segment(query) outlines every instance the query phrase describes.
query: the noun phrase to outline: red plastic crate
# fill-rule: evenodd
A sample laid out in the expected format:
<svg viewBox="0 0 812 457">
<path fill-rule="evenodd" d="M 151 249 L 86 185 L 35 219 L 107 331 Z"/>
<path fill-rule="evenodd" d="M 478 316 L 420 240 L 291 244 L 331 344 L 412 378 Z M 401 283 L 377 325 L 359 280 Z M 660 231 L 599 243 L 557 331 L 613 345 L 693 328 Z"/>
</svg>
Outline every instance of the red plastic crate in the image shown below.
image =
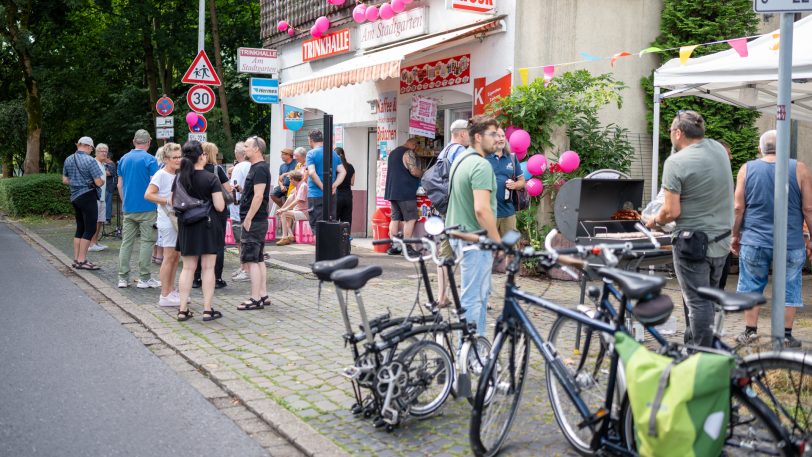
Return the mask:
<svg viewBox="0 0 812 457">
<path fill-rule="evenodd" d="M 268 217 L 268 229 L 265 237 L 265 241 L 274 241 L 276 238 L 276 217 Z"/>
<path fill-rule="evenodd" d="M 315 244 L 315 237 L 307 220 L 300 220 L 296 222 L 295 233 L 295 237 L 296 243 L 305 244 Z"/>
</svg>

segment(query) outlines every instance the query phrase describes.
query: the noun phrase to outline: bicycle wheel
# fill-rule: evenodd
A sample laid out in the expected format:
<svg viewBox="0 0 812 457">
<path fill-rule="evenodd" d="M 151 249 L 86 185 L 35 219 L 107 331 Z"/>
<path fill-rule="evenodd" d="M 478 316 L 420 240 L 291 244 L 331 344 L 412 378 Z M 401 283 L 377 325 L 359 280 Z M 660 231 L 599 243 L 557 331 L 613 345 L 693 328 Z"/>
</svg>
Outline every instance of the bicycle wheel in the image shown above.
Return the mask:
<svg viewBox="0 0 812 457">
<path fill-rule="evenodd" d="M 401 353 L 398 358 L 407 375 L 407 381 L 402 398 L 408 403 L 410 415 L 420 418 L 429 416 L 438 410 L 449 396 L 455 375 L 454 367 L 450 356 L 443 347 L 432 341 L 425 340 L 410 346 Z"/>
<path fill-rule="evenodd" d="M 492 346 L 490 342 L 486 337 L 477 336 L 472 344 L 468 344 L 464 346 L 460 357 L 465 359 L 466 363 L 460 363 L 460 371 L 459 375 L 468 374 L 472 391 L 472 395 L 467 398 L 468 401 L 473 407 L 475 398 L 475 393 L 474 388 L 478 387 L 480 378 L 484 370 L 488 355 L 491 352 Z M 490 393 L 486 394 L 485 403 L 489 402 L 492 395 L 492 388 Z"/>
<path fill-rule="evenodd" d="M 492 350 L 479 381 L 474 401 L 469 435 L 473 453 L 478 456 L 493 456 L 499 451 L 508 435 L 519 406 L 529 359 L 529 347 L 526 335 L 523 328 L 506 328 L 499 331 L 495 339 Z"/>
<path fill-rule="evenodd" d="M 551 328 L 548 341 L 556 349 L 558 357 L 569 375 L 569 380 L 575 387 L 577 392 L 592 414 L 604 407 L 609 378 L 612 350 L 606 336 L 570 318 L 559 316 Z M 579 427 L 584 419 L 548 363 L 546 367 L 546 379 L 549 398 L 554 411 L 556 420 L 562 432 L 571 445 L 582 455 L 593 455 L 594 451 L 590 445 L 597 428 L 593 426 Z"/>
<path fill-rule="evenodd" d="M 797 352 L 768 352 L 753 354 L 744 358 L 742 366 L 746 368 L 752 377 L 751 386 L 756 395 L 766 404 L 779 419 L 783 427 L 788 430 L 794 440 L 807 440 L 811 436 L 812 422 L 812 358 L 803 353 Z"/>
</svg>

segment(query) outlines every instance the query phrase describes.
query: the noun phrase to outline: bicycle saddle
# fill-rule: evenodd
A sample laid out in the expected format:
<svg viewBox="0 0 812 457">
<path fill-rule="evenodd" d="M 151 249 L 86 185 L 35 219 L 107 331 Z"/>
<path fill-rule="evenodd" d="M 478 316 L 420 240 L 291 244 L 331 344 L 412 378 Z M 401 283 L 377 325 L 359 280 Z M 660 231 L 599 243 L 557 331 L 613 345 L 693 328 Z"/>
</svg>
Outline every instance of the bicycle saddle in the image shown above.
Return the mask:
<svg viewBox="0 0 812 457">
<path fill-rule="evenodd" d="M 331 274 L 336 271 L 341 270 L 355 268 L 359 262 L 359 258 L 355 255 L 348 255 L 335 260 L 326 260 L 315 262 L 311 268 L 313 273 L 322 281 L 330 281 Z"/>
<path fill-rule="evenodd" d="M 633 315 L 641 324 L 653 326 L 660 325 L 666 322 L 669 318 L 673 310 L 674 305 L 670 297 L 666 295 L 660 295 L 648 300 L 641 300 L 631 309 Z"/>
<path fill-rule="evenodd" d="M 758 305 L 766 303 L 766 299 L 763 295 L 756 293 L 728 293 L 723 290 L 707 287 L 700 287 L 696 290 L 700 297 L 710 300 L 721 305 L 724 311 L 731 312 L 737 312 L 746 310 L 754 307 Z"/>
<path fill-rule="evenodd" d="M 382 274 L 382 270 L 380 266 L 374 265 L 364 267 L 350 270 L 339 270 L 334 272 L 330 277 L 337 287 L 347 290 L 357 290 L 363 288 L 369 280 L 379 276 Z"/>
<path fill-rule="evenodd" d="M 610 279 L 618 285 L 626 297 L 632 299 L 647 299 L 659 294 L 666 282 L 664 278 L 625 271 L 614 268 L 601 268 L 598 272 L 601 276 Z"/>
</svg>

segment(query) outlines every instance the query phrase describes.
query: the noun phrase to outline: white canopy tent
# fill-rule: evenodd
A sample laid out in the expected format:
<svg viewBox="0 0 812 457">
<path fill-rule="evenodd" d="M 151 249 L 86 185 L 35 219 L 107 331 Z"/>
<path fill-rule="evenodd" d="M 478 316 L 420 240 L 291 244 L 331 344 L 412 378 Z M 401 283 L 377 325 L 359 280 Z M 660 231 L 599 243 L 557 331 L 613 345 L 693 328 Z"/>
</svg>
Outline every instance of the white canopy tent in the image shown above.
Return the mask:
<svg viewBox="0 0 812 457">
<path fill-rule="evenodd" d="M 748 43 L 748 57 L 740 57 L 735 50 L 731 49 L 689 60 L 683 66 L 677 57 L 669 61 L 655 71 L 654 76 L 655 95 L 652 173 L 652 199 L 658 191 L 659 105 L 662 99 L 683 96 L 697 96 L 737 106 L 774 114 L 776 109 L 779 52 L 773 48 L 777 41 L 771 32 Z M 812 16 L 808 16 L 794 23 L 793 41 L 791 111 L 792 119 L 812 122 Z"/>
</svg>

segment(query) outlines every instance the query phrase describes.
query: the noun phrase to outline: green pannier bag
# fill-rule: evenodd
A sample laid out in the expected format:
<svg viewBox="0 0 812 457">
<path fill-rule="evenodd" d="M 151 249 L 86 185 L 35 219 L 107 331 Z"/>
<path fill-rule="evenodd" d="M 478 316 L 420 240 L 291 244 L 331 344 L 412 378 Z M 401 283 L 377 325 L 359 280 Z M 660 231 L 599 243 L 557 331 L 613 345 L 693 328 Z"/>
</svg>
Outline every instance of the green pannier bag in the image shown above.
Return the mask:
<svg viewBox="0 0 812 457">
<path fill-rule="evenodd" d="M 730 411 L 730 396 L 731 374 L 735 361 L 731 356 L 708 353 L 696 353 L 681 361 L 652 352 L 639 344 L 631 336 L 618 331 L 615 335 L 615 348 L 624 364 L 628 395 L 633 415 L 638 453 L 644 457 L 654 456 L 703 457 L 720 455 L 726 437 Z"/>
</svg>

